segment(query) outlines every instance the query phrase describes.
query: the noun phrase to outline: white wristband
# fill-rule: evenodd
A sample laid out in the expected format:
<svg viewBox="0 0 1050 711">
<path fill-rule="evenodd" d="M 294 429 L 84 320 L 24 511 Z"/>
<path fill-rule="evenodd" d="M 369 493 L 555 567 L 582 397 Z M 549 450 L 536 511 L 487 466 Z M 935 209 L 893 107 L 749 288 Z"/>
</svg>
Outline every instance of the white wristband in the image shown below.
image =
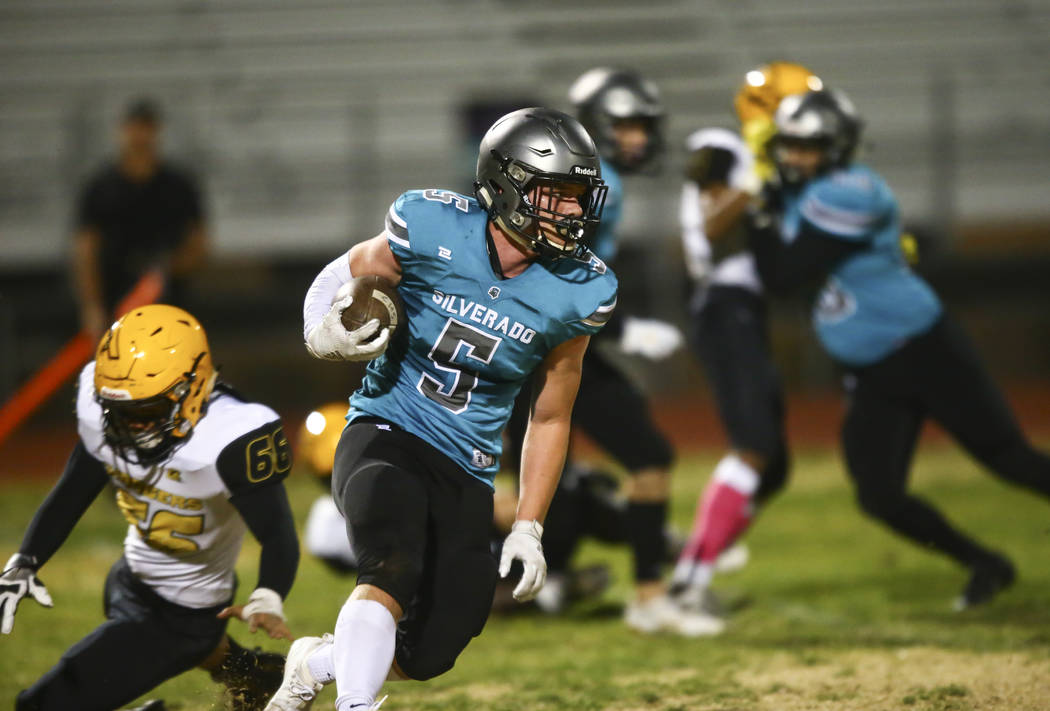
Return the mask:
<svg viewBox="0 0 1050 711">
<path fill-rule="evenodd" d="M 250 595 L 247 603 L 243 609 L 242 618 L 246 620 L 255 614 L 259 613 L 272 615 L 284 620 L 282 599 L 278 593 L 272 589 L 262 588 L 257 588 Z"/>
<path fill-rule="evenodd" d="M 325 266 L 315 278 L 307 292 L 303 307 L 304 329 L 304 340 L 308 340 L 309 334 L 322 320 L 329 311 L 341 286 L 351 281 L 352 277 L 349 260 L 349 252 L 345 252 Z"/>
</svg>

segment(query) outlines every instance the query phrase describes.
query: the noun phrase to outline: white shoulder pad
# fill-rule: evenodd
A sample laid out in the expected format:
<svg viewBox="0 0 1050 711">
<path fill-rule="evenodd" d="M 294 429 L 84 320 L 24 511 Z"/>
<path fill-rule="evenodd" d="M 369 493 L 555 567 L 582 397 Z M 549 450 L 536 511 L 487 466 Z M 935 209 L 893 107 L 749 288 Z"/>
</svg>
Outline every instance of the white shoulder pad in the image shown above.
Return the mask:
<svg viewBox="0 0 1050 711">
<path fill-rule="evenodd" d="M 180 458 L 188 464 L 194 464 L 198 469 L 214 464 L 222 450 L 231 442 L 241 436 L 268 423 L 279 419 L 277 413 L 267 406 L 260 403 L 246 403 L 228 395 L 220 394 L 212 398 L 205 415 L 198 423 L 190 439 L 179 451 Z"/>
</svg>

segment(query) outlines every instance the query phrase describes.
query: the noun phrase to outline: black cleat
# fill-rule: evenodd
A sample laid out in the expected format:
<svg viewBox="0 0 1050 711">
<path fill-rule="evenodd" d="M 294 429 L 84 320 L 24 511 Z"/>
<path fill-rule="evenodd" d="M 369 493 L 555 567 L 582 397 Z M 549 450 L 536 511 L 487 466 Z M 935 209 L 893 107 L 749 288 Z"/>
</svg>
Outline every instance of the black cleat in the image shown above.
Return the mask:
<svg viewBox="0 0 1050 711">
<path fill-rule="evenodd" d="M 1016 576 L 1016 571 L 1010 560 L 1003 556 L 997 554 L 993 554 L 980 560 L 971 566 L 971 576 L 961 595 L 956 599 L 953 606 L 956 611 L 962 611 L 988 602 L 998 593 L 1014 583 Z"/>
</svg>

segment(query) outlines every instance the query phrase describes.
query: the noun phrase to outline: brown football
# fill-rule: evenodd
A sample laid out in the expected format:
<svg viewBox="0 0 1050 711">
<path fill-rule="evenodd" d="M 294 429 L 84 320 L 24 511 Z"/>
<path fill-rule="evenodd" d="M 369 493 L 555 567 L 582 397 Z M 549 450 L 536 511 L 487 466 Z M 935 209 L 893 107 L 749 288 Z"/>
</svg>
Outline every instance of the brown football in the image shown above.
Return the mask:
<svg viewBox="0 0 1050 711">
<path fill-rule="evenodd" d="M 340 289 L 340 295 L 348 293 L 353 297 L 352 304 L 341 312 L 341 321 L 346 330 L 355 330 L 373 319 L 379 319 L 381 328 L 388 327 L 391 331 L 391 337 L 395 336 L 405 321 L 404 308 L 396 287 L 383 277 L 371 275 L 354 278 Z"/>
</svg>

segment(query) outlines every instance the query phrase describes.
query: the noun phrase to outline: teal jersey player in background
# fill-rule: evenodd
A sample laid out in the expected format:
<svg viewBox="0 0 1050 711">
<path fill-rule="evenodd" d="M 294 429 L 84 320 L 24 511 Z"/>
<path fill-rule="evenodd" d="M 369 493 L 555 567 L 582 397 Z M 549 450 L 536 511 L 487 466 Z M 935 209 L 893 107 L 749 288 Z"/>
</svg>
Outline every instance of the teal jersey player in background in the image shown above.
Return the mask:
<svg viewBox="0 0 1050 711">
<path fill-rule="evenodd" d="M 1012 562 L 953 527 L 931 504 L 907 492 L 909 467 L 924 419 L 931 416 L 978 460 L 1001 478 L 1050 497 L 1050 457 L 1031 446 L 964 333 L 945 311 L 931 287 L 909 268 L 899 247 L 900 225 L 896 201 L 886 184 L 872 169 L 852 162 L 862 126 L 853 105 L 841 92 L 826 90 L 785 97 L 777 110 L 771 152 L 779 174 L 779 186 L 766 184 L 766 207 L 754 219 L 752 245 L 764 285 L 774 290 L 825 280 L 814 309 L 814 324 L 822 345 L 847 373 L 848 408 L 842 431 L 845 460 L 862 509 L 914 543 L 947 555 L 969 570 L 969 580 L 955 603 L 957 610 L 984 603 L 1015 580 Z"/>
<path fill-rule="evenodd" d="M 782 239 L 791 243 L 803 229 L 816 230 L 849 246 L 854 245 L 862 249 L 834 265 L 814 306 L 813 321 L 819 339 L 830 355 L 840 362 L 855 366 L 868 365 L 884 357 L 907 340 L 929 329 L 942 313 L 939 299 L 925 281 L 910 268 L 900 247 L 901 224 L 896 199 L 882 178 L 864 164 L 853 164 L 814 179 L 801 186 L 786 186 L 783 191 Z"/>
<path fill-rule="evenodd" d="M 518 110 L 499 119 L 481 141 L 473 199 L 444 190 L 412 191 L 395 200 L 381 234 L 357 245 L 326 267 L 315 280 L 304 303 L 304 336 L 312 354 L 334 360 L 372 360 L 336 449 L 332 481 L 333 497 L 346 522 L 360 570 L 356 586 L 336 619 L 334 636 L 300 638 L 289 651 L 284 682 L 268 706 L 271 711 L 306 708 L 325 683 L 337 683 L 337 711 L 377 708 L 376 696 L 386 679 L 427 679 L 449 670 L 470 639 L 481 632 L 492 604 L 498 568 L 488 545 L 493 509 L 491 478 L 498 465 L 501 433 L 517 393 L 528 376 L 533 378 L 530 415 L 521 462 L 521 489 L 515 521 L 503 544 L 498 573 L 505 577 L 516 560 L 524 570 L 513 596 L 530 600 L 543 585 L 546 569 L 541 542 L 544 519 L 565 460 L 571 411 L 589 338 L 610 318 L 616 299 L 616 277 L 584 247 L 599 221 L 605 194 L 596 147 L 582 126 L 570 116 L 545 108 Z M 356 275 L 380 275 L 396 285 L 404 301 L 408 327 L 394 338 L 374 320 L 350 332 L 342 326 L 341 313 L 353 300 L 339 289 Z"/>
</svg>

